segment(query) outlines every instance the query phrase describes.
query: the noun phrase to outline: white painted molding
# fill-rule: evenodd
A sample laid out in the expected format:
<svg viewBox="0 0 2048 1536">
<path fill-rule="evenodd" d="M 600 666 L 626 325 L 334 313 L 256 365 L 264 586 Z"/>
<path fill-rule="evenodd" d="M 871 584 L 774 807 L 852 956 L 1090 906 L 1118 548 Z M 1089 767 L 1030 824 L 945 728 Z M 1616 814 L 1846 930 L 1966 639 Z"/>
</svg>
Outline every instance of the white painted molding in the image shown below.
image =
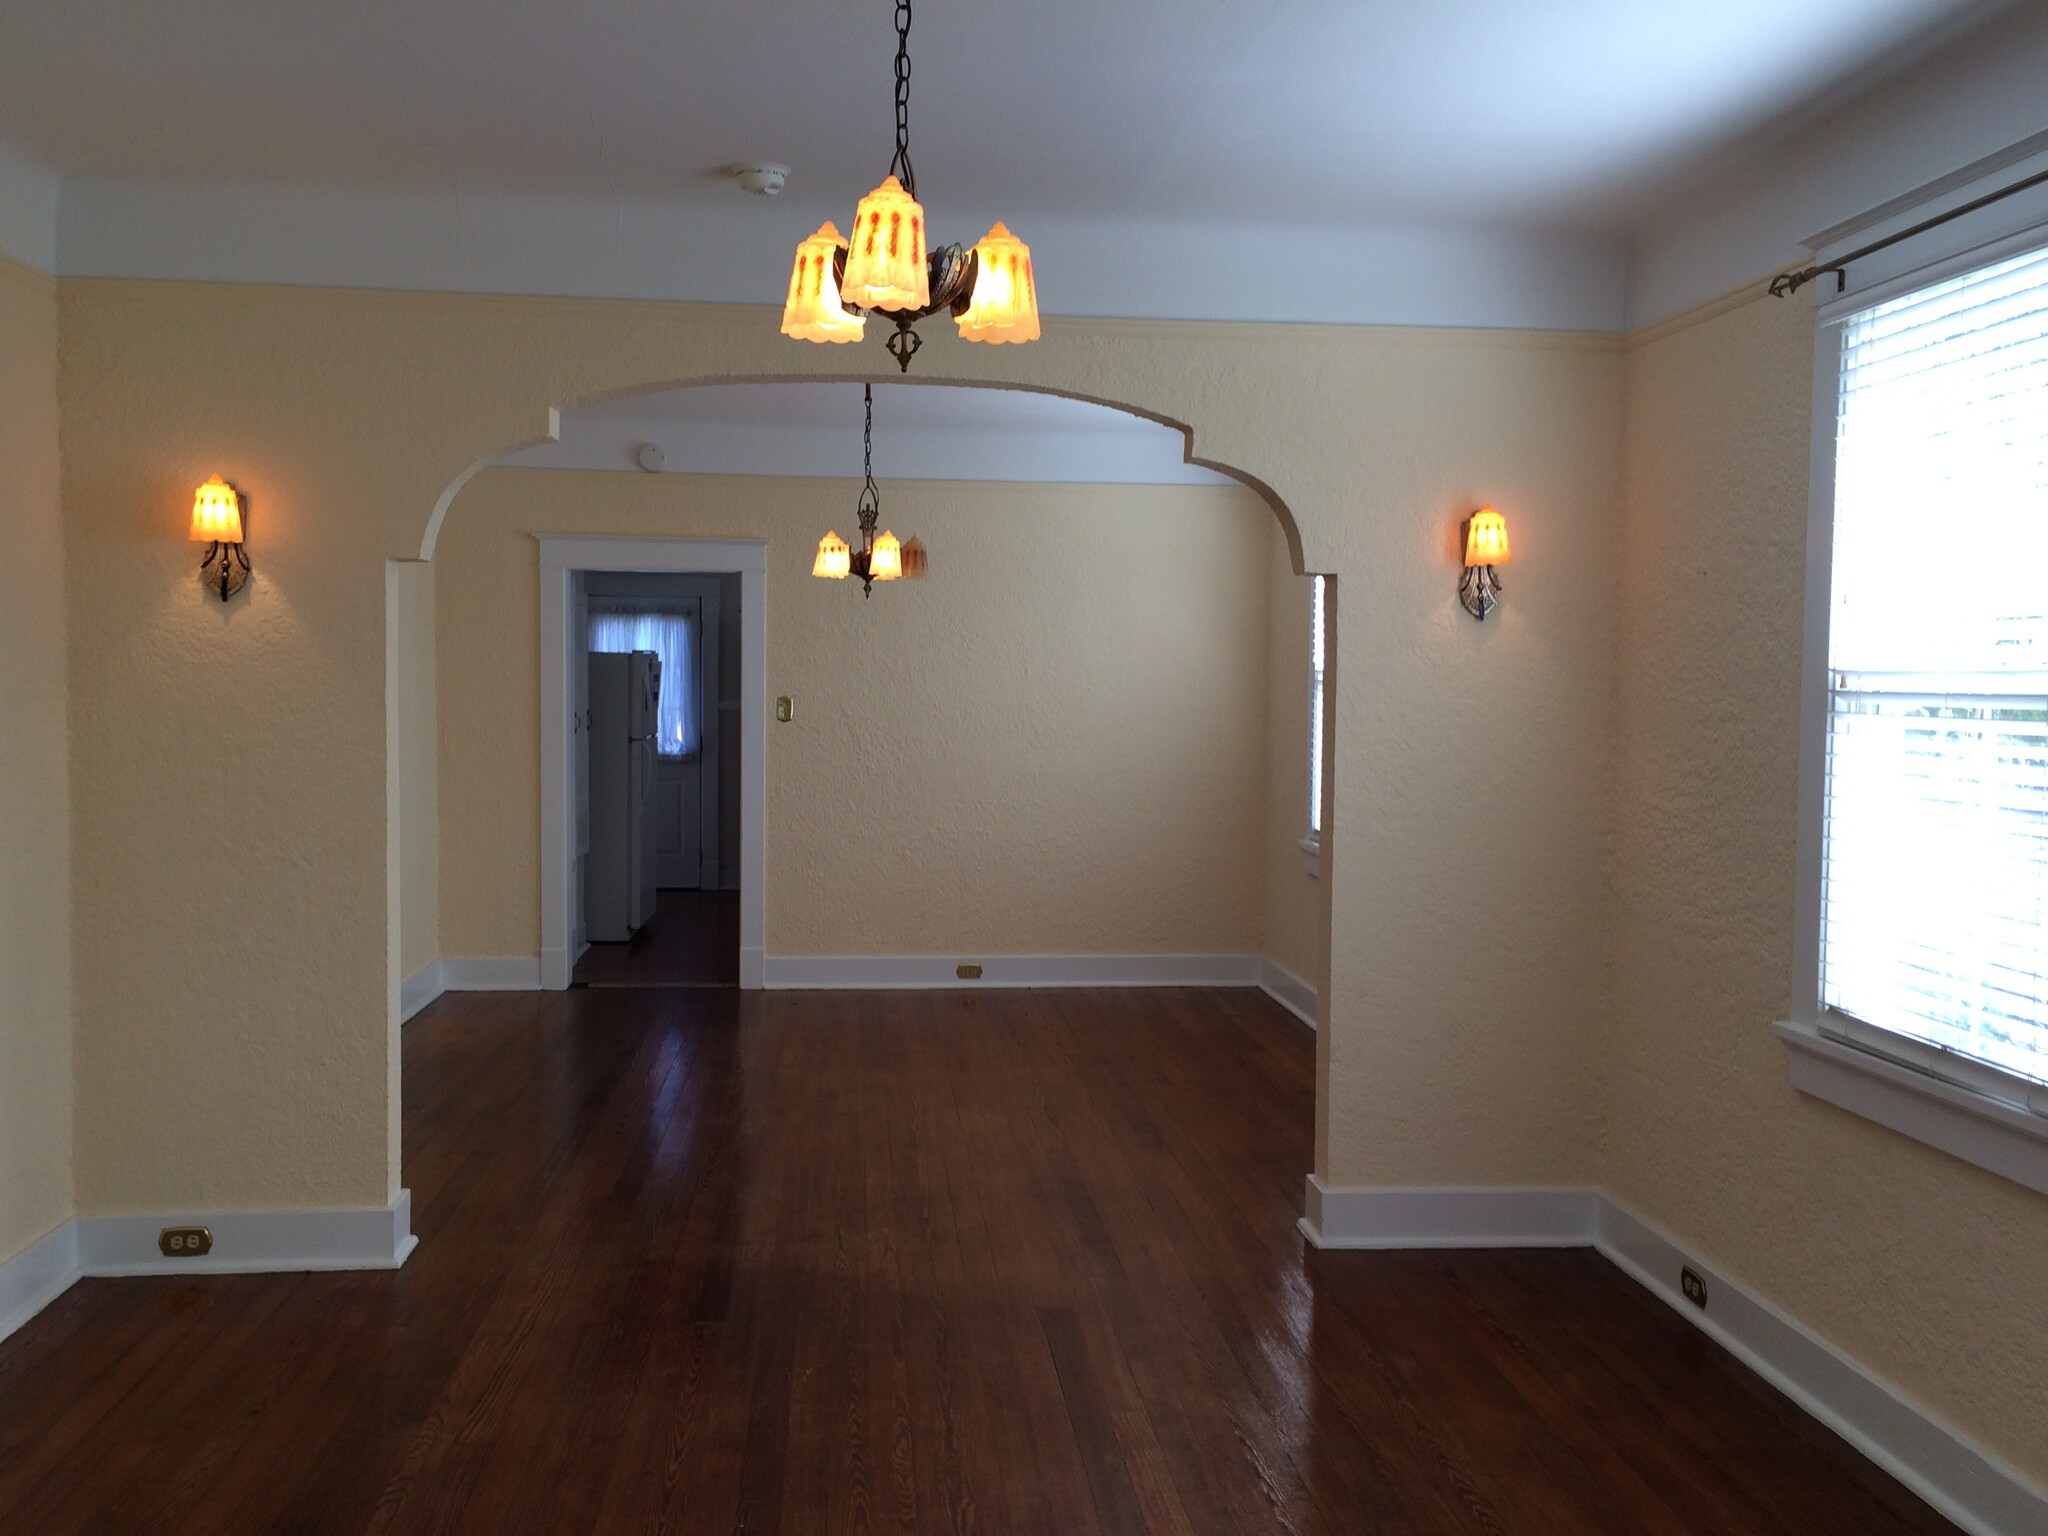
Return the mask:
<svg viewBox="0 0 2048 1536">
<path fill-rule="evenodd" d="M 1258 987 L 1312 1030 L 1317 1027 L 1317 991 L 1309 984 L 1266 957 L 1259 962 Z"/>
<path fill-rule="evenodd" d="M 767 548 L 765 541 L 536 535 L 540 565 L 541 695 L 541 921 L 543 940 L 538 985 L 555 991 L 569 986 L 573 967 L 571 873 L 575 866 L 568 711 L 570 665 L 581 649 L 569 632 L 578 570 L 739 574 L 741 586 L 740 772 L 740 986 L 755 990 L 763 984 L 757 958 L 765 949 L 766 888 Z"/>
<path fill-rule="evenodd" d="M 1261 959 L 1246 955 L 1032 955 L 998 956 L 965 954 L 956 956 L 770 956 L 765 959 L 765 984 L 769 989 L 798 990 L 935 989 L 1195 986 L 1251 987 L 1259 984 Z M 979 964 L 984 974 L 974 979 L 959 978 L 956 967 L 963 963 Z"/>
<path fill-rule="evenodd" d="M 1483 1187 L 1330 1187 L 1313 1175 L 1309 1176 L 1301 1227 L 1311 1244 L 1326 1249 L 1485 1248 L 1592 1246 L 1597 1236 L 1600 1194 L 1591 1188 Z"/>
<path fill-rule="evenodd" d="M 439 962 L 443 991 L 518 991 L 537 990 L 542 987 L 542 961 L 537 957 L 479 957 L 475 958 L 446 958 Z"/>
<path fill-rule="evenodd" d="M 1686 1252 L 1661 1231 L 1612 1198 L 1601 1197 L 1597 1248 L 1612 1262 L 1958 1526 L 1979 1536 L 2048 1531 L 2048 1493 L 1970 1441 L 1966 1436 L 1771 1305 Z M 1684 1299 L 1677 1280 L 1681 1266 L 1691 1266 L 1706 1281 L 1708 1304 L 1703 1311 Z"/>
<path fill-rule="evenodd" d="M 274 1273 L 351 1270 L 399 1269 L 418 1245 L 410 1225 L 410 1190 L 402 1190 L 390 1206 L 332 1210 L 229 1212 L 186 1211 L 108 1216 L 81 1216 L 66 1222 L 0 1267 L 0 1341 L 15 1333 L 80 1278 L 164 1275 Z M 159 1234 L 167 1225 L 207 1227 L 213 1236 L 212 1250 L 204 1257 L 176 1260 L 164 1257 L 158 1247 Z"/>
<path fill-rule="evenodd" d="M 1947 1518 L 1975 1536 L 2048 1531 L 2048 1493 L 1977 1445 L 1955 1428 L 1761 1298 L 1683 1249 L 1672 1238 L 1603 1191 L 1589 1188 L 1334 1188 L 1310 1176 L 1300 1228 L 1312 1246 L 1330 1249 L 1414 1249 L 1591 1246 Z M 1681 1267 L 1691 1267 L 1706 1282 L 1708 1306 L 1699 1309 L 1685 1299 L 1678 1280 Z"/>
<path fill-rule="evenodd" d="M 230 1212 L 183 1211 L 117 1216 L 83 1216 L 76 1220 L 79 1269 L 88 1276 L 296 1272 L 399 1268 L 418 1244 L 410 1228 L 410 1190 L 402 1190 L 390 1206 L 323 1210 Z M 163 1257 L 157 1246 L 162 1227 L 204 1225 L 213 1236 L 212 1251 L 204 1257 L 178 1260 Z"/>
<path fill-rule="evenodd" d="M 0 1340 L 4 1340 L 23 1326 L 80 1278 L 76 1220 L 65 1222 L 0 1266 Z"/>
<path fill-rule="evenodd" d="M 2037 1191 L 2048 1194 L 2048 1119 L 1825 1035 L 1813 1026 L 1781 1021 L 1773 1029 L 1788 1048 L 1791 1083 L 1797 1089 Z"/>
<path fill-rule="evenodd" d="M 408 1022 L 447 989 L 443 976 L 443 962 L 435 960 L 404 981 L 401 988 L 401 1024 Z"/>
</svg>

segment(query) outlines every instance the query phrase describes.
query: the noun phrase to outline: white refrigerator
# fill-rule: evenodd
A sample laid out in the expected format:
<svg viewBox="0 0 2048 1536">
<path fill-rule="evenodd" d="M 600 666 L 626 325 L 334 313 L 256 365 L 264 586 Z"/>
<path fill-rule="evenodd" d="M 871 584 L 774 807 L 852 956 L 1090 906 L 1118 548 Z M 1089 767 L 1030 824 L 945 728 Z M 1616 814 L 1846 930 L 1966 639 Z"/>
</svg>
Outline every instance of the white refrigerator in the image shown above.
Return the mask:
<svg viewBox="0 0 2048 1536">
<path fill-rule="evenodd" d="M 585 867 L 585 919 L 587 936 L 592 942 L 626 941 L 652 917 L 656 901 L 654 821 L 650 806 L 655 767 L 660 661 L 655 652 L 589 653 L 589 851 Z"/>
</svg>

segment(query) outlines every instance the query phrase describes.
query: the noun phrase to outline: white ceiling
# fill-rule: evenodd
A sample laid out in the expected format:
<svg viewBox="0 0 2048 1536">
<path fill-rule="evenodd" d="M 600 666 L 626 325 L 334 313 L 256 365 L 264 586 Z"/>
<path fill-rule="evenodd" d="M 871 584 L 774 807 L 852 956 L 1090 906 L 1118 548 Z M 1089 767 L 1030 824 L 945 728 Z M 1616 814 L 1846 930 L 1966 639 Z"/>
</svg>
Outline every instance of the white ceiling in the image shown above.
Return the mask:
<svg viewBox="0 0 2048 1536">
<path fill-rule="evenodd" d="M 922 8 L 913 32 L 912 132 L 921 190 L 944 237 L 947 199 L 1010 211 L 1026 236 L 1033 213 L 1251 225 L 1427 221 L 1622 230 L 1667 186 L 1761 127 L 1805 107 L 1930 34 L 2002 8 L 1975 0 L 1127 0 L 955 0 Z M 353 0 L 337 3 L 0 0 L 0 132 L 66 176 L 230 179 L 649 197 L 738 197 L 715 174 L 731 161 L 769 157 L 795 166 L 787 200 L 848 215 L 890 156 L 891 7 L 882 0 Z"/>
<path fill-rule="evenodd" d="M 1180 430 L 1113 408 L 1035 392 L 912 383 L 875 385 L 874 472 L 879 480 L 927 479 L 1011 482 L 1209 485 L 1231 483 L 1220 474 L 1185 462 L 1186 440 Z M 639 395 L 563 413 L 559 440 L 508 454 L 497 462 L 510 466 L 637 471 L 636 450 L 646 442 L 664 449 L 667 473 L 858 478 L 862 465 L 863 396 L 860 384 L 802 383 L 694 387 Z"/>
</svg>

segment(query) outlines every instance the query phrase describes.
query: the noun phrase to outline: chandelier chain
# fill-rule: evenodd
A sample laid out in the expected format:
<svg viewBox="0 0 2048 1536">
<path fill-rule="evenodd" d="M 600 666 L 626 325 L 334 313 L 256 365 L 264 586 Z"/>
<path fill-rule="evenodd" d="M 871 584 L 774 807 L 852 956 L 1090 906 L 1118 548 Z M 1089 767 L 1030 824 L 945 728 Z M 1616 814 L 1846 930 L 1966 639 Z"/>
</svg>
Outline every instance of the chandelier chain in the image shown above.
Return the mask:
<svg viewBox="0 0 2048 1536">
<path fill-rule="evenodd" d="M 911 0 L 897 0 L 895 11 L 898 45 L 894 61 L 896 133 L 895 153 L 890 168 L 913 198 L 916 194 L 916 183 L 909 150 L 908 116 L 911 63 L 908 48 L 908 39 L 912 16 Z"/>
<path fill-rule="evenodd" d="M 871 548 L 875 531 L 879 521 L 879 492 L 872 473 L 872 384 L 864 385 L 865 418 L 864 435 L 864 469 L 865 481 L 858 505 L 859 524 L 863 533 L 865 546 Z"/>
</svg>

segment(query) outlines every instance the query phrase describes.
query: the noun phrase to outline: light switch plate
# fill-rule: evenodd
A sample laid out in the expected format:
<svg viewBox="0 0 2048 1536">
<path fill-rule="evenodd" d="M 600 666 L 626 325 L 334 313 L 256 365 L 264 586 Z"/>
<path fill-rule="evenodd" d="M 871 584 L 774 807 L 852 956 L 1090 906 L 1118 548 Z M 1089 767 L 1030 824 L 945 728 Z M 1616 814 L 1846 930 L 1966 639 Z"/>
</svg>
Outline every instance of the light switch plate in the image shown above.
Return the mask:
<svg viewBox="0 0 2048 1536">
<path fill-rule="evenodd" d="M 775 709 L 776 720 L 781 723 L 789 723 L 793 717 L 793 702 L 791 696 L 779 696 L 776 702 Z"/>
</svg>

